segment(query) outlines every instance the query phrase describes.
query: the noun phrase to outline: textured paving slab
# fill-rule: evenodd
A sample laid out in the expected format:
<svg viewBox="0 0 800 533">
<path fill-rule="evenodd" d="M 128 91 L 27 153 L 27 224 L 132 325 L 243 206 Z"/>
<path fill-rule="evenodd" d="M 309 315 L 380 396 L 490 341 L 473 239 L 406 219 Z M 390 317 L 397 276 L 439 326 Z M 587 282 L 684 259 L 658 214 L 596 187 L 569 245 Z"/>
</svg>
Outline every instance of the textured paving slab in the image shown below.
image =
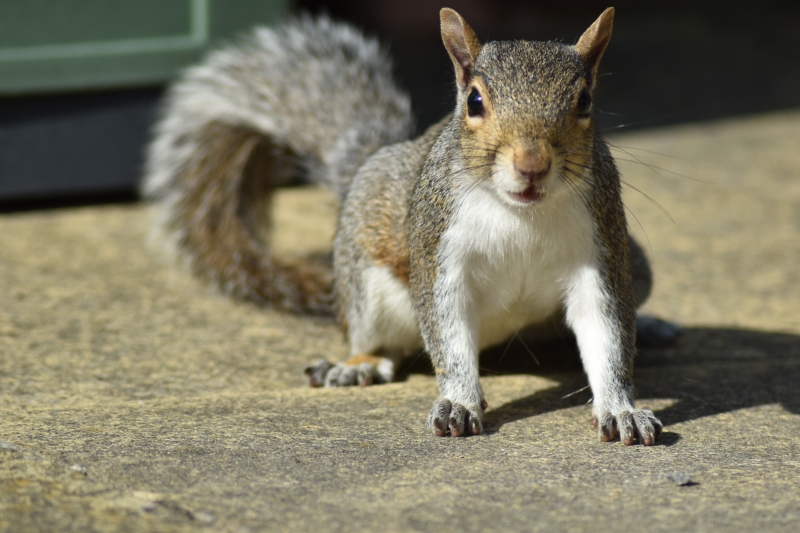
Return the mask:
<svg viewBox="0 0 800 533">
<path fill-rule="evenodd" d="M 587 384 L 571 348 L 565 343 L 530 345 L 538 365 L 520 342 L 486 353 L 487 436 L 462 439 L 435 439 L 424 430 L 424 419 L 437 390 L 432 376 L 414 370 L 405 382 L 365 389 L 313 390 L 304 387 L 301 368 L 316 357 L 343 358 L 347 350 L 341 334 L 331 322 L 289 316 L 228 301 L 183 275 L 145 242 L 149 224 L 145 206 L 113 206 L 0 215 L 0 531 L 489 531 L 570 531 L 627 530 L 670 531 L 798 531 L 800 518 L 800 284 L 796 276 L 800 250 L 800 112 L 776 114 L 613 137 L 627 182 L 655 200 L 669 216 L 633 188 L 626 193 L 632 224 L 653 256 L 658 284 L 647 311 L 686 326 L 681 342 L 668 349 L 641 351 L 637 369 L 638 404 L 655 409 L 667 426 L 661 445 L 650 448 L 598 442 L 590 427 Z M 296 188 L 279 197 L 277 246 L 288 253 L 327 250 L 335 209 L 325 192 Z"/>
</svg>

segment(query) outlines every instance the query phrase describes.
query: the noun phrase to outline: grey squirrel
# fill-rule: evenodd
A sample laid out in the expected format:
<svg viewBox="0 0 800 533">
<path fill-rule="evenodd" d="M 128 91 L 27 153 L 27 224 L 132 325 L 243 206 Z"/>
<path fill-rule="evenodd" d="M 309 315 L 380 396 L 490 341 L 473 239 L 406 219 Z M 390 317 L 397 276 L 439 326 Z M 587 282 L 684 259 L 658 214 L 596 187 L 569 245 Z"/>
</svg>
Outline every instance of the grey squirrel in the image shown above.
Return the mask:
<svg viewBox="0 0 800 533">
<path fill-rule="evenodd" d="M 440 390 L 427 422 L 436 436 L 481 434 L 487 404 L 479 381 L 478 350 L 509 338 L 521 329 L 560 320 L 574 332 L 593 395 L 593 415 L 600 439 L 653 445 L 663 426 L 650 410 L 635 409 L 632 377 L 636 338 L 636 308 L 648 297 L 652 282 L 647 258 L 628 232 L 615 162 L 594 127 L 592 104 L 599 62 L 611 37 L 614 9 L 606 9 L 573 46 L 559 43 L 518 41 L 481 43 L 464 18 L 447 7 L 440 12 L 442 40 L 454 66 L 457 91 L 455 111 L 414 140 L 408 140 L 412 127 L 409 98 L 392 82 L 390 60 L 378 44 L 347 25 L 305 16 L 273 29 L 259 28 L 246 41 L 211 53 L 204 63 L 188 70 L 170 90 L 149 153 L 143 192 L 159 207 L 161 229 L 198 274 L 232 296 L 298 313 L 325 314 L 334 309 L 347 335 L 352 357 L 343 363 L 320 362 L 305 369 L 310 383 L 316 386 L 366 385 L 393 381 L 398 357 L 424 347 L 432 360 Z M 270 255 L 267 237 L 270 192 L 300 175 L 333 188 L 341 201 L 333 255 L 333 274 L 312 264 L 286 262 Z"/>
</svg>

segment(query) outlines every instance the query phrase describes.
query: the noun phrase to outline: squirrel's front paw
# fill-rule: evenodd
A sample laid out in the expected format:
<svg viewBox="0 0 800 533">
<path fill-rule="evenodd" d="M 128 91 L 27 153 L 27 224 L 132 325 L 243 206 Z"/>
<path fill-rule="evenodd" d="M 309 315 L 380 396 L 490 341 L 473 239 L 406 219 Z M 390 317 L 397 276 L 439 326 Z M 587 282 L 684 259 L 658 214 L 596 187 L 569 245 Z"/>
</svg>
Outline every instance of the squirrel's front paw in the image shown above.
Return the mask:
<svg viewBox="0 0 800 533">
<path fill-rule="evenodd" d="M 482 434 L 484 432 L 481 420 L 487 405 L 484 399 L 480 405 L 469 408 L 459 403 L 444 399 L 438 399 L 433 405 L 428 418 L 427 427 L 432 430 L 435 436 L 447 436 L 448 432 L 453 437 Z"/>
<path fill-rule="evenodd" d="M 352 357 L 343 363 L 333 364 L 325 360 L 321 360 L 316 363 L 305 368 L 304 373 L 310 386 L 319 387 L 365 386 L 393 381 L 394 375 L 394 364 L 390 359 L 369 355 L 361 355 Z"/>
<path fill-rule="evenodd" d="M 618 412 L 615 416 L 609 412 L 605 412 L 599 418 L 594 418 L 592 423 L 598 430 L 599 439 L 603 442 L 609 442 L 619 437 L 623 444 L 632 445 L 638 440 L 640 444 L 647 446 L 653 445 L 658 439 L 663 429 L 663 425 L 651 410 L 643 410 L 635 409 Z"/>
</svg>

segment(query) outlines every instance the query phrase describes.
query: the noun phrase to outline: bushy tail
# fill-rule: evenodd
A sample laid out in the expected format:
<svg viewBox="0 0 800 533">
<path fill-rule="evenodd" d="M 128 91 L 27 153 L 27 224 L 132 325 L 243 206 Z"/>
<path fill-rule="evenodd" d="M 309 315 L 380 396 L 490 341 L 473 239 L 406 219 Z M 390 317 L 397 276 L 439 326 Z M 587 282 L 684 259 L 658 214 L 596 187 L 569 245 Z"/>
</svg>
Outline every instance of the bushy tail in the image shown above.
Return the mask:
<svg viewBox="0 0 800 533">
<path fill-rule="evenodd" d="M 299 175 L 313 182 L 327 184 L 343 197 L 357 168 L 381 146 L 407 139 L 411 128 L 410 99 L 393 84 L 389 58 L 379 45 L 349 26 L 306 16 L 275 29 L 258 29 L 241 43 L 211 53 L 203 64 L 189 69 L 168 93 L 163 116 L 150 146 L 143 195 L 154 200 L 160 211 L 159 225 L 198 275 L 213 282 L 231 296 L 300 313 L 325 314 L 331 311 L 330 271 L 309 264 L 284 262 L 270 255 L 267 236 L 271 192 L 274 187 L 294 181 Z"/>
</svg>

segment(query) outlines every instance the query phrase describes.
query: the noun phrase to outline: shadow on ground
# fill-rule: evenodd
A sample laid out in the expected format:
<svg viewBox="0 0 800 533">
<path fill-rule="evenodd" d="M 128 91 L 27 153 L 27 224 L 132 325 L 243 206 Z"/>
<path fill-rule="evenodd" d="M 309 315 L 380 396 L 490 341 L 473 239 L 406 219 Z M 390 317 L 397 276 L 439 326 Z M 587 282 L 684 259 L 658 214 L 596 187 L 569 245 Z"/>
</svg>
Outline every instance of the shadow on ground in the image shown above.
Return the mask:
<svg viewBox="0 0 800 533">
<path fill-rule="evenodd" d="M 640 348 L 636 366 L 636 385 L 638 398 L 670 398 L 676 400 L 672 405 L 657 412 L 657 416 L 668 426 L 700 418 L 762 405 L 779 403 L 790 412 L 800 414 L 800 356 L 800 336 L 741 329 L 686 328 L 676 344 L 667 348 Z M 574 340 L 568 339 L 537 343 L 515 339 L 509 343 L 489 349 L 481 357 L 482 375 L 517 374 L 530 374 L 546 376 L 559 382 L 558 386 L 494 407 L 487 412 L 485 422 L 487 432 L 494 433 L 507 423 L 586 403 L 592 399 Z M 430 373 L 431 369 L 425 357 L 419 357 L 404 373 Z M 680 439 L 676 433 L 665 433 L 661 442 L 668 445 Z"/>
</svg>

